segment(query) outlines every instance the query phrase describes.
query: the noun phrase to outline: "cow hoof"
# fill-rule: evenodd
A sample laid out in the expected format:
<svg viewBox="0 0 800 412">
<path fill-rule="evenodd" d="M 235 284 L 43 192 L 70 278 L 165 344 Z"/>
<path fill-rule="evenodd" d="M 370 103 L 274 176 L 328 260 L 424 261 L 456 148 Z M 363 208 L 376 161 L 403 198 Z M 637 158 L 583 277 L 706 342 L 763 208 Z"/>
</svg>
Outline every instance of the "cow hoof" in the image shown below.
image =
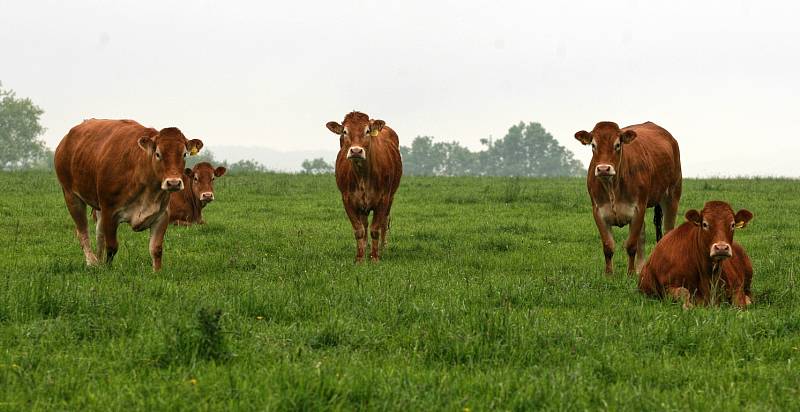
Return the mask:
<svg viewBox="0 0 800 412">
<path fill-rule="evenodd" d="M 752 304 L 752 301 L 750 297 L 748 296 L 746 296 L 745 299 L 745 306 L 748 306 Z"/>
<path fill-rule="evenodd" d="M 692 303 L 687 302 L 682 305 L 683 310 L 689 310 L 695 307 L 694 306 Z"/>
<path fill-rule="evenodd" d="M 376 256 L 372 256 L 371 259 L 372 262 L 378 262 L 380 261 L 380 257 Z"/>
<path fill-rule="evenodd" d="M 95 267 L 100 265 L 101 263 L 98 258 L 94 255 L 92 255 L 86 257 L 86 265 L 90 267 Z"/>
</svg>

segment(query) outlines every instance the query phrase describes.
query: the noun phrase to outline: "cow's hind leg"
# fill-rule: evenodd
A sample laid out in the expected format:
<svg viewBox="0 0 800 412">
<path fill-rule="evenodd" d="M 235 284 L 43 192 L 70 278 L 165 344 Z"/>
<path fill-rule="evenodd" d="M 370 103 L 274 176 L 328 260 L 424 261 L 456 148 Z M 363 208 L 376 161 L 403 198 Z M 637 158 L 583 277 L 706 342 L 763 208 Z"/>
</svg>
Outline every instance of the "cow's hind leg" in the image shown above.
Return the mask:
<svg viewBox="0 0 800 412">
<path fill-rule="evenodd" d="M 76 225 L 76 234 L 85 256 L 86 264 L 91 266 L 98 264 L 98 257 L 92 252 L 88 231 L 88 223 L 86 207 L 86 203 L 78 197 L 72 193 L 65 190 L 63 192 L 67 208 Z"/>
<path fill-rule="evenodd" d="M 660 241 L 663 235 L 662 231 L 663 215 L 662 208 L 660 204 L 656 204 L 654 208 L 654 223 L 656 234 L 656 242 Z"/>
<path fill-rule="evenodd" d="M 666 199 L 660 204 L 663 210 L 664 232 L 666 234 L 674 228 L 678 211 L 680 196 L 680 188 L 678 188 Z"/>
</svg>

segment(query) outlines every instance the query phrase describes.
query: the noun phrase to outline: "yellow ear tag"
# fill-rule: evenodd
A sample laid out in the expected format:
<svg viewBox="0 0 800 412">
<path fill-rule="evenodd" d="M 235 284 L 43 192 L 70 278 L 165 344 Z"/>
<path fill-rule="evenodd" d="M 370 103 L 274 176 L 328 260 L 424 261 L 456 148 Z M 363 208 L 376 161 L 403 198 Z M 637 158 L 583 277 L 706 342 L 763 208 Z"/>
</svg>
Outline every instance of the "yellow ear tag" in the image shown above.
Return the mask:
<svg viewBox="0 0 800 412">
<path fill-rule="evenodd" d="M 371 130 L 370 132 L 370 136 L 373 137 L 377 137 L 379 133 L 379 130 Z"/>
<path fill-rule="evenodd" d="M 196 155 L 198 152 L 198 150 L 196 146 L 192 147 L 190 154 L 192 156 Z"/>
<path fill-rule="evenodd" d="M 736 228 L 743 228 L 745 224 L 742 220 L 741 222 L 737 222 L 735 225 Z"/>
</svg>

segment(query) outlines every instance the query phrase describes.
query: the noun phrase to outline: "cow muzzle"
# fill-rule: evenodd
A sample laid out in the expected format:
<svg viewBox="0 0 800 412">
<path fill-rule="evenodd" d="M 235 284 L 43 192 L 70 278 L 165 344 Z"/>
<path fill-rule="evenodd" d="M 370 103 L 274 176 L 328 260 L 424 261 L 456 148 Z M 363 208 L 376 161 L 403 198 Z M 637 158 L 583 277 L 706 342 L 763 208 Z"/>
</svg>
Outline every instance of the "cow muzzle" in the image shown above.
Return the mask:
<svg viewBox="0 0 800 412">
<path fill-rule="evenodd" d="M 167 178 L 162 181 L 161 188 L 163 190 L 171 192 L 183 190 L 184 186 L 182 179 L 178 178 Z"/>
<path fill-rule="evenodd" d="M 200 198 L 201 202 L 205 203 L 209 203 L 213 201 L 214 199 L 214 193 L 212 192 L 205 192 L 201 193 Z"/>
<path fill-rule="evenodd" d="M 719 260 L 726 259 L 732 257 L 732 249 L 730 245 L 726 242 L 718 242 L 711 245 L 710 256 L 712 259 Z"/>
<path fill-rule="evenodd" d="M 366 149 L 362 147 L 358 146 L 353 146 L 348 149 L 347 159 L 356 160 L 365 160 L 366 158 Z"/>
<path fill-rule="evenodd" d="M 597 164 L 595 170 L 595 177 L 608 178 L 615 176 L 616 172 L 614 166 L 609 164 Z"/>
</svg>

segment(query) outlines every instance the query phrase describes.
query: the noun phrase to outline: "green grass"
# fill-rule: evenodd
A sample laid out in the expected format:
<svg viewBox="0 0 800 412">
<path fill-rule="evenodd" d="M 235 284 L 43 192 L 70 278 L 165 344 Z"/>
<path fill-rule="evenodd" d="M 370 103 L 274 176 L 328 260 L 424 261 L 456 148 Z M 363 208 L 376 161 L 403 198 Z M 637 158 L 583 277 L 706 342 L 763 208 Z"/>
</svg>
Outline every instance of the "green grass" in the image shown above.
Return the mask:
<svg viewBox="0 0 800 412">
<path fill-rule="evenodd" d="M 1 174 L 0 182 L 0 410 L 251 410 L 383 409 L 398 410 L 584 410 L 797 410 L 800 397 L 800 297 L 797 290 L 800 238 L 800 199 L 796 180 L 686 180 L 680 214 L 715 198 L 752 210 L 756 219 L 736 237 L 747 248 L 755 267 L 753 307 L 744 312 L 727 305 L 683 311 L 679 304 L 649 299 L 637 293 L 634 279 L 624 274 L 627 259 L 621 245 L 628 228 L 615 231 L 618 242 L 614 276 L 604 277 L 602 249 L 592 218 L 583 179 L 404 178 L 395 201 L 389 245 L 380 264 L 353 265 L 355 242 L 332 176 L 263 175 L 227 176 L 217 181 L 217 200 L 205 210 L 206 226 L 170 227 L 165 242 L 164 271 L 151 272 L 146 233 L 133 233 L 127 225 L 120 229 L 120 249 L 112 268 L 86 268 L 54 175 L 45 173 Z M 653 224 L 648 227 L 648 251 L 653 248 Z"/>
</svg>

